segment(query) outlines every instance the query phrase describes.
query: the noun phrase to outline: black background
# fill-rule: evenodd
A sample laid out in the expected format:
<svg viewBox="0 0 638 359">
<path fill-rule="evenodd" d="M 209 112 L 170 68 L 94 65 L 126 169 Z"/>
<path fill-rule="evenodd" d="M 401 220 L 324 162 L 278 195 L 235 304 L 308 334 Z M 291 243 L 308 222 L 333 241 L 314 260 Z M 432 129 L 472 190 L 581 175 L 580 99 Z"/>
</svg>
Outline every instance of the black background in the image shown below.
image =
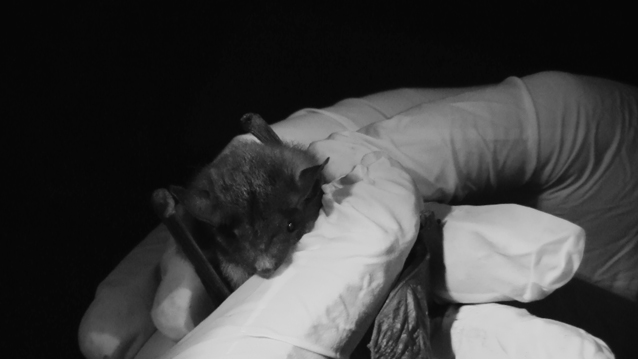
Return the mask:
<svg viewBox="0 0 638 359">
<path fill-rule="evenodd" d="M 401 6 L 344 8 L 320 4 L 314 7 L 295 8 L 271 4 L 232 9 L 222 2 L 203 5 L 155 2 L 100 1 L 30 5 L 17 11 L 7 11 L 4 82 L 6 88 L 3 132 L 7 208 L 13 215 L 5 216 L 5 259 L 3 298 L 4 322 L 15 338 L 0 344 L 23 358 L 54 357 L 78 358 L 77 329 L 81 316 L 92 300 L 95 288 L 124 255 L 158 223 L 148 204 L 152 189 L 182 183 L 241 131 L 237 120 L 246 112 L 258 112 L 271 123 L 305 107 L 325 107 L 341 99 L 399 87 L 463 86 L 497 82 L 511 75 L 522 76 L 544 70 L 558 70 L 600 76 L 638 85 L 636 12 L 599 3 L 597 7 L 561 8 L 542 2 L 517 2 L 504 7 L 451 5 L 406 8 Z"/>
</svg>

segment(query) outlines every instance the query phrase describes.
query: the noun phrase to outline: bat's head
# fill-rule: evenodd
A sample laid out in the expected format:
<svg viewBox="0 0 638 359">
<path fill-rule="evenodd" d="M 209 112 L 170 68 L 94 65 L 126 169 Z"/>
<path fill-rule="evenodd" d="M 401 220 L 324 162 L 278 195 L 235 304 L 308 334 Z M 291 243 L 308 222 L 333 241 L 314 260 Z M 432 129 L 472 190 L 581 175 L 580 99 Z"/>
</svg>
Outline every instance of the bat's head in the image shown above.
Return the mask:
<svg viewBox="0 0 638 359">
<path fill-rule="evenodd" d="M 171 191 L 191 216 L 210 226 L 214 235 L 211 239 L 221 258 L 241 267 L 247 272 L 265 277 L 269 276 L 287 260 L 302 236 L 312 228 L 321 208 L 323 176 L 322 171 L 328 160 L 322 164 L 308 167 L 294 174 L 288 173 L 250 173 L 250 182 L 243 178 L 216 173 L 205 186 L 191 188 L 171 187 Z"/>
</svg>

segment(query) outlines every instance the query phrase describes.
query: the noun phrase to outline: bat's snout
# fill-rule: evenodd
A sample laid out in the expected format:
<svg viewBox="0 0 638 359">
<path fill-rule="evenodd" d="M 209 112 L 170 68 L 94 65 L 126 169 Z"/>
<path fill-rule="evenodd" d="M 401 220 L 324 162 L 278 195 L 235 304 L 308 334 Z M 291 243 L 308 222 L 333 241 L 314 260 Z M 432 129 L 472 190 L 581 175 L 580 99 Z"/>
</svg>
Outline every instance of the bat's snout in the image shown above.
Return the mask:
<svg viewBox="0 0 638 359">
<path fill-rule="evenodd" d="M 255 265 L 257 274 L 262 277 L 267 277 L 271 275 L 278 267 L 279 263 L 276 262 L 274 258 L 271 258 L 263 256 L 258 259 Z"/>
</svg>

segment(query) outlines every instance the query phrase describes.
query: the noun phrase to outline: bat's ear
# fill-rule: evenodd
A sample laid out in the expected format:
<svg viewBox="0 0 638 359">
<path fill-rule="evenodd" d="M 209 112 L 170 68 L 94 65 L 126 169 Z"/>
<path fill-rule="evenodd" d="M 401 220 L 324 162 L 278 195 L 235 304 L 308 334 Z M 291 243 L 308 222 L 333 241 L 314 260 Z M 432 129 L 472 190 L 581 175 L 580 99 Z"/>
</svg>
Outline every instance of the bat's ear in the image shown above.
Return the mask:
<svg viewBox="0 0 638 359">
<path fill-rule="evenodd" d="M 303 201 L 312 199 L 320 193 L 321 193 L 321 186 L 323 181 L 323 177 L 322 172 L 329 160 L 329 158 L 327 158 L 322 164 L 306 168 L 307 169 L 302 170 L 299 176 L 299 180 L 300 188 L 305 192 L 301 199 Z"/>
<path fill-rule="evenodd" d="M 245 131 L 250 133 L 253 135 L 265 145 L 281 145 L 284 143 L 280 138 L 272 129 L 263 119 L 259 114 L 249 113 L 243 116 L 240 120 L 241 124 Z"/>
<path fill-rule="evenodd" d="M 188 189 L 178 186 L 170 186 L 169 188 L 174 197 L 181 203 L 189 214 L 200 220 L 215 225 L 214 221 L 215 213 L 213 204 L 208 191 L 199 189 Z"/>
</svg>

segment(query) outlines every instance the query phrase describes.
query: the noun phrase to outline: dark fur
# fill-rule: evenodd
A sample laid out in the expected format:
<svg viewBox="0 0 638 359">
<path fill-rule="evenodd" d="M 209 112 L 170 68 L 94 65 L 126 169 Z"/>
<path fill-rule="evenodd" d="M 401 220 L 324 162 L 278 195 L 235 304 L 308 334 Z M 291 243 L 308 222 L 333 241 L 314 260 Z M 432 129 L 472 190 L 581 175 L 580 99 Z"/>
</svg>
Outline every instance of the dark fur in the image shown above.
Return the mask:
<svg viewBox="0 0 638 359">
<path fill-rule="evenodd" d="M 317 159 L 306 151 L 293 145 L 284 143 L 280 139 L 278 143 L 238 142 L 230 145 L 210 164 L 203 169 L 188 188 L 172 187 L 171 191 L 182 204 L 191 218 L 186 220 L 191 232 L 207 257 L 223 274 L 233 290 L 254 274 L 268 276 L 286 260 L 300 238 L 312 228 L 321 208 L 322 191 L 321 186 L 324 182 L 321 172 L 326 162 L 319 164 Z M 267 130 L 274 134 L 260 118 L 250 128 L 258 134 Z"/>
</svg>

